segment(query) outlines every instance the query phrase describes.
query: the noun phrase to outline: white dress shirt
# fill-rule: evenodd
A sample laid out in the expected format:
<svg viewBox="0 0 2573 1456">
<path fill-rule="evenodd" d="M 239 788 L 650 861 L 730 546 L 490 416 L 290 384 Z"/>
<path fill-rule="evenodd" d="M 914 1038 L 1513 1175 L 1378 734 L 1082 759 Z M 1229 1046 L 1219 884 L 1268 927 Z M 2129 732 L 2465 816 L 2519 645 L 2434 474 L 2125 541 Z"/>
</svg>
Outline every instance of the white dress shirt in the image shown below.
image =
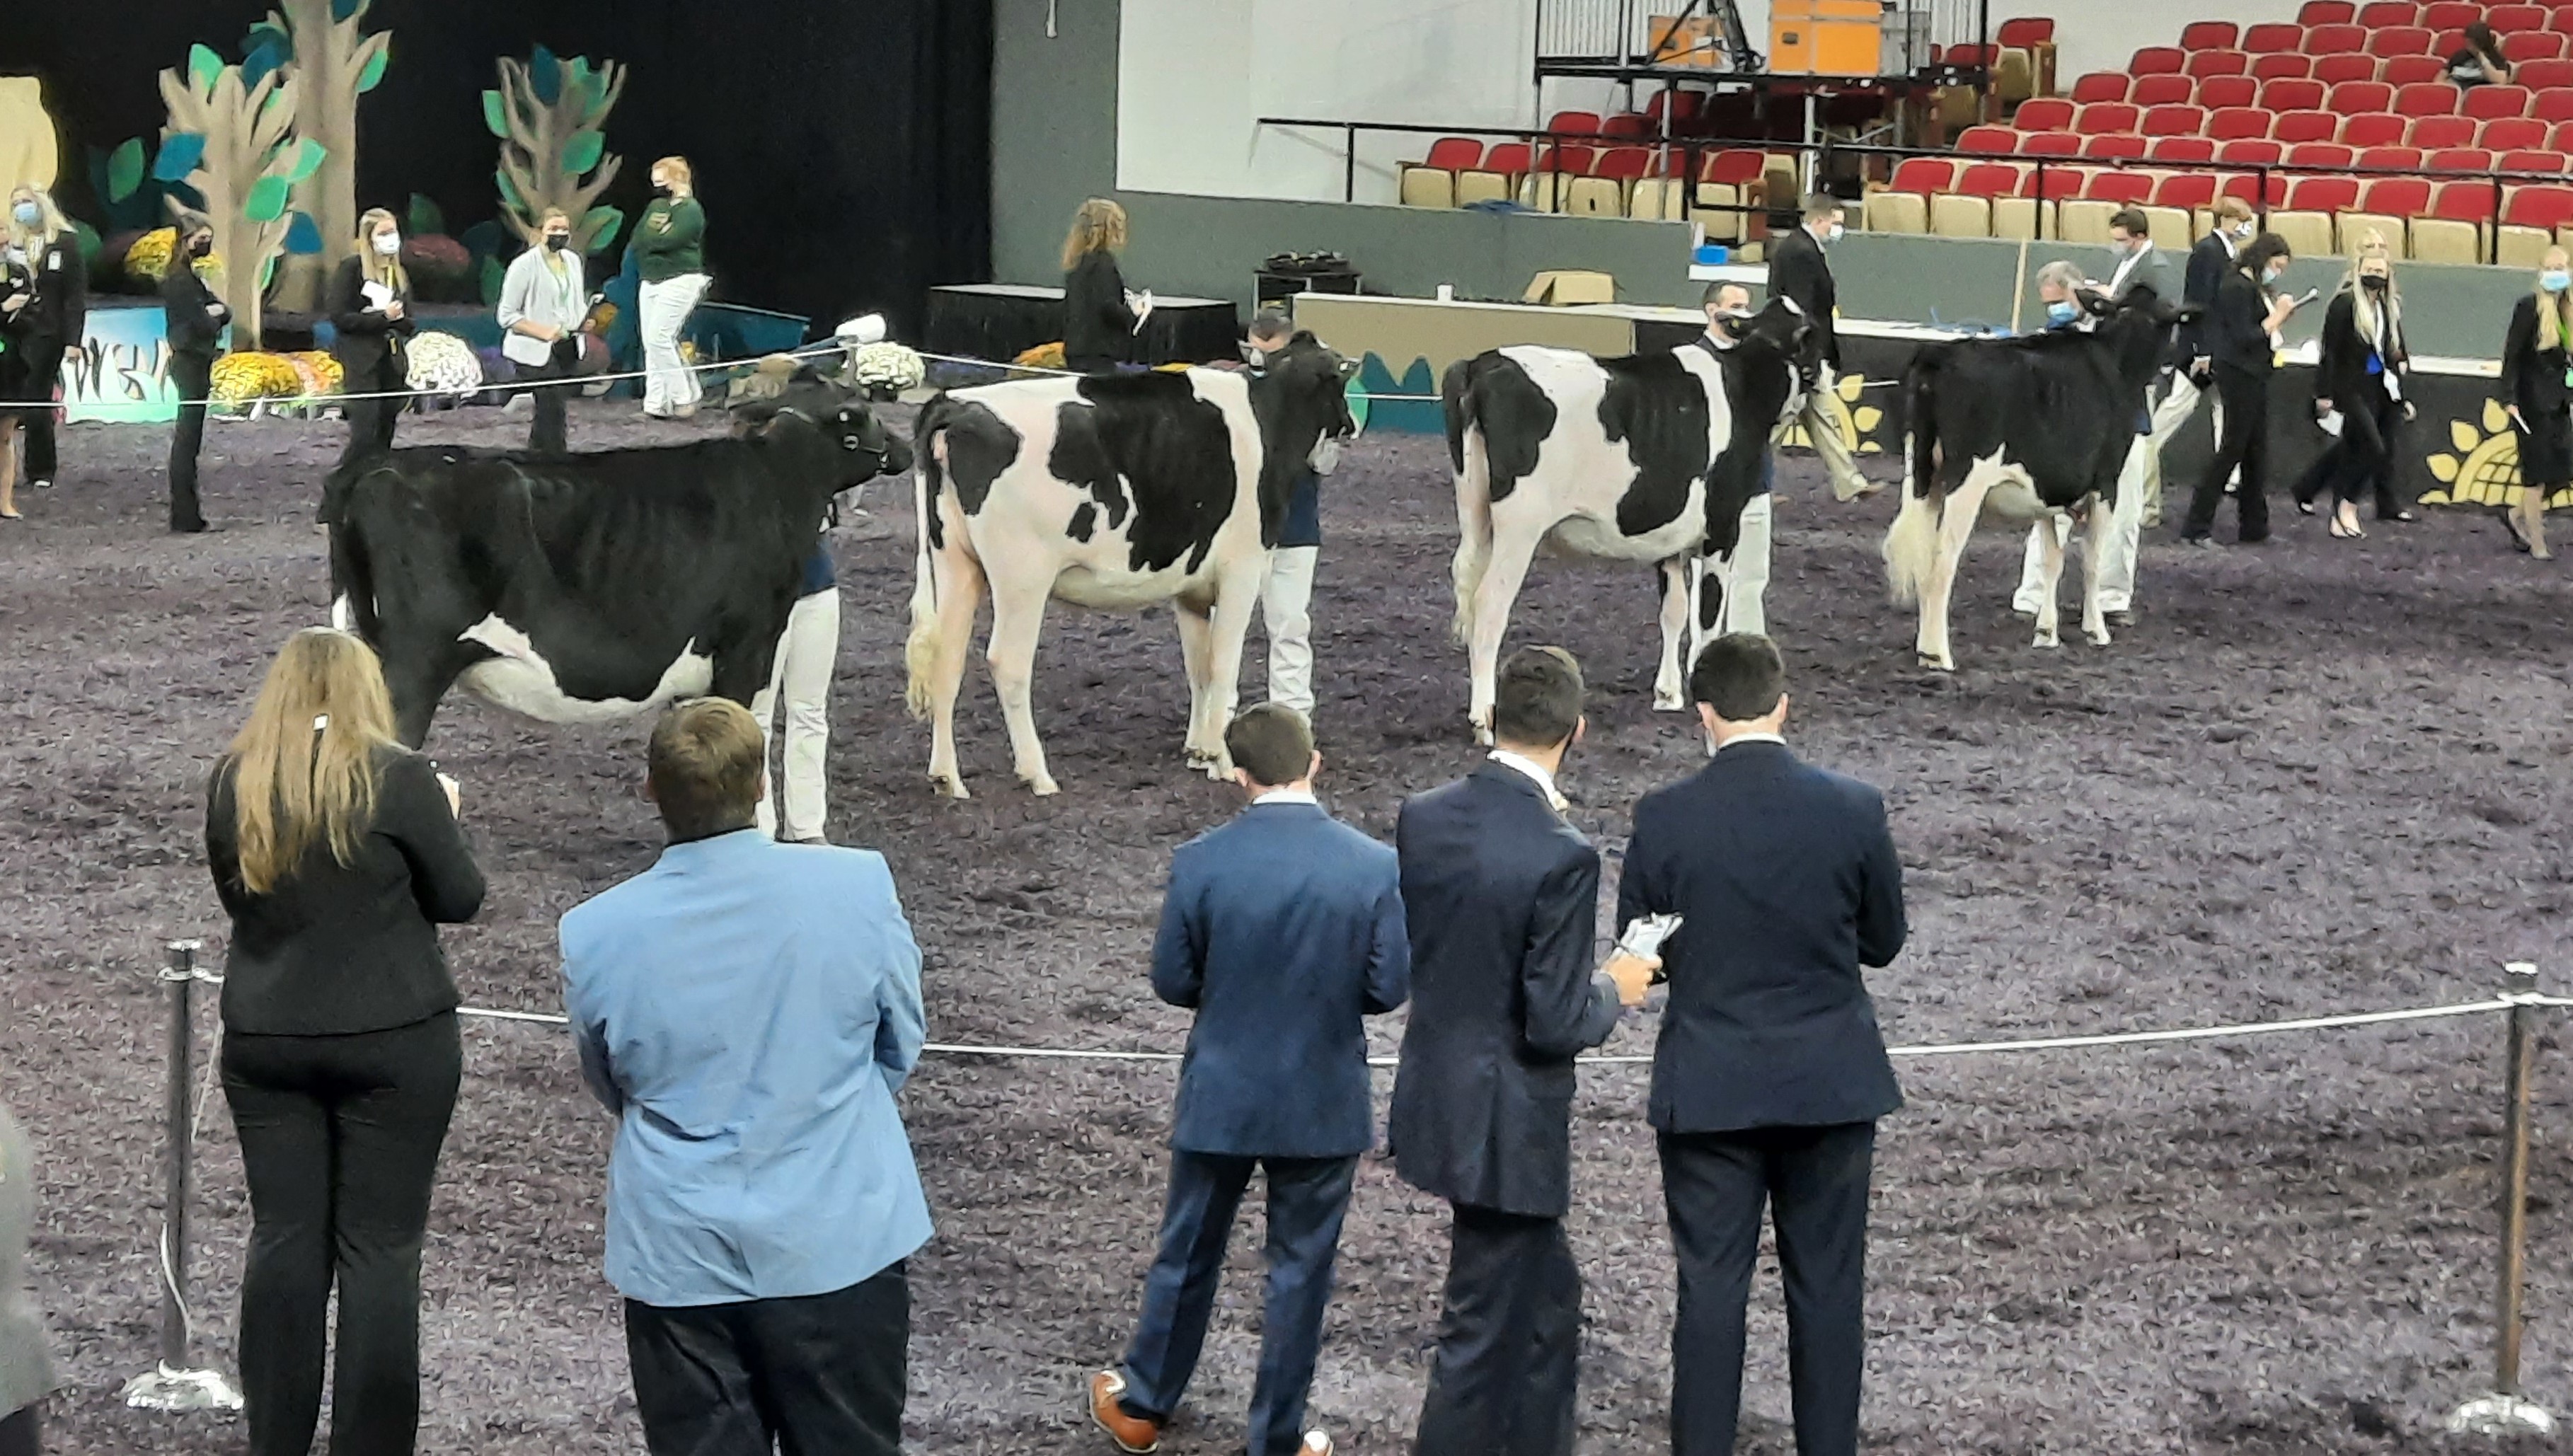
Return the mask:
<svg viewBox="0 0 2573 1456">
<path fill-rule="evenodd" d="M 1715 751 L 1751 743 L 1766 743 L 1784 745 L 1786 741 L 1781 734 L 1765 732 L 1748 732 L 1733 736 L 1717 746 Z"/>
<path fill-rule="evenodd" d="M 1568 802 L 1559 793 L 1552 774 L 1536 762 L 1504 749 L 1494 749 L 1488 756 L 1490 760 L 1510 768 L 1526 776 L 1537 784 L 1549 805 L 1560 813 L 1568 808 Z"/>
<path fill-rule="evenodd" d="M 1289 787 L 1270 789 L 1256 797 L 1253 802 L 1254 807 L 1271 804 L 1293 804 L 1319 806 L 1316 796 L 1311 790 Z"/>
</svg>

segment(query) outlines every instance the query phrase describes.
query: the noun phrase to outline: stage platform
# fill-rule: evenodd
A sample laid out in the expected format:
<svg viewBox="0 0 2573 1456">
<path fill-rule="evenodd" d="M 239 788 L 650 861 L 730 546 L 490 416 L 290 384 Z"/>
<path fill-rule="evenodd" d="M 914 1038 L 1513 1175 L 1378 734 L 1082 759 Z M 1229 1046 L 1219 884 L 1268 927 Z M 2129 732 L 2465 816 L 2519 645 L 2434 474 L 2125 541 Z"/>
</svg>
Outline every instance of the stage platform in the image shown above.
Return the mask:
<svg viewBox="0 0 2573 1456">
<path fill-rule="evenodd" d="M 937 287 L 929 290 L 924 348 L 928 353 L 1007 364 L 1029 349 L 1064 340 L 1063 288 L 1002 283 Z M 1137 363 L 1151 364 L 1238 361 L 1243 331 L 1237 308 L 1229 300 L 1158 296 L 1141 332 Z"/>
</svg>

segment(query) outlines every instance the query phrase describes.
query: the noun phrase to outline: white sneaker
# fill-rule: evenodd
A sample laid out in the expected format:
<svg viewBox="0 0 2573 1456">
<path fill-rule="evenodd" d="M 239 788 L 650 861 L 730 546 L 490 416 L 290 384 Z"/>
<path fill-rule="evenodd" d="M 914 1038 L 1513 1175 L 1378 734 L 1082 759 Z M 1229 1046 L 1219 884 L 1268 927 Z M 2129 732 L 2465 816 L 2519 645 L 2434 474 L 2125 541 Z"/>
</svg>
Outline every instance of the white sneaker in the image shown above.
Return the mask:
<svg viewBox="0 0 2573 1456">
<path fill-rule="evenodd" d="M 1304 1456 L 1333 1456 L 1334 1446 L 1330 1437 L 1321 1429 L 1308 1430 L 1304 1435 L 1300 1449 Z"/>
</svg>

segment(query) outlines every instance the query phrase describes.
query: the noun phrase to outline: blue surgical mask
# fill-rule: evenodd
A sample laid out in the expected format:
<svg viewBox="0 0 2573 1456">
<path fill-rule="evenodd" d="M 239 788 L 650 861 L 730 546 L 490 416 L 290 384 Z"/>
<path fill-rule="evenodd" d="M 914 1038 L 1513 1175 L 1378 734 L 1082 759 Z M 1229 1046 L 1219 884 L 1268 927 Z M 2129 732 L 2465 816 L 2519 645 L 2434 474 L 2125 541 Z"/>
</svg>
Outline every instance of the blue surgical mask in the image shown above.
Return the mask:
<svg viewBox="0 0 2573 1456">
<path fill-rule="evenodd" d="M 2051 325 L 2060 326 L 2074 322 L 2080 315 L 2079 306 L 2071 302 L 2055 302 L 2048 306 L 2048 318 Z"/>
<path fill-rule="evenodd" d="M 13 206 L 12 215 L 21 226 L 32 227 L 39 225 L 43 220 L 43 212 L 38 204 L 31 202 L 22 202 Z"/>
<path fill-rule="evenodd" d="M 2569 286 L 2573 286 L 2573 275 L 2564 270 L 2548 270 L 2539 275 L 2539 286 L 2548 293 L 2564 293 Z"/>
</svg>

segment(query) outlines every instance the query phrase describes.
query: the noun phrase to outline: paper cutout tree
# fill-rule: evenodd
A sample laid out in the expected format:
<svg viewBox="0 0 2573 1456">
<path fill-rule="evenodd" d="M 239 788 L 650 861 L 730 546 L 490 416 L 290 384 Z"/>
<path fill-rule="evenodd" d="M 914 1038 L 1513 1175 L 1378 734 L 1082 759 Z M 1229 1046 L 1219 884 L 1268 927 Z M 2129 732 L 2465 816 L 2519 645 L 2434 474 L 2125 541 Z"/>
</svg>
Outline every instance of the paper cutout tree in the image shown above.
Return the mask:
<svg viewBox="0 0 2573 1456">
<path fill-rule="evenodd" d="M 246 37 L 244 71 L 252 81 L 269 71 L 281 71 L 294 81 L 299 99 L 297 131 L 324 148 L 321 166 L 292 187 L 292 206 L 309 222 L 298 227 L 279 294 L 281 305 L 306 312 L 318 312 L 331 270 L 352 253 L 359 212 L 356 199 L 357 111 L 359 98 L 380 84 L 389 60 L 390 31 L 367 33 L 361 27 L 373 0 L 278 0 L 279 6 Z"/>
<path fill-rule="evenodd" d="M 213 229 L 215 254 L 224 262 L 221 295 L 232 315 L 236 347 L 256 347 L 262 322 L 262 299 L 294 224 L 287 207 L 292 188 L 314 175 L 326 158 L 320 143 L 294 135 L 299 89 L 294 78 L 272 68 L 248 80 L 248 65 L 227 66 L 203 44 L 191 47 L 186 73 L 165 69 L 159 82 L 170 116 L 153 170 L 157 179 L 176 186 L 168 201 L 184 232 L 201 223 Z"/>
<path fill-rule="evenodd" d="M 604 152 L 600 123 L 621 94 L 625 70 L 615 61 L 602 61 L 594 70 L 583 56 L 561 60 L 539 45 L 528 60 L 498 59 L 499 88 L 481 93 L 487 129 L 502 143 L 496 176 L 506 224 L 531 246 L 539 239 L 542 215 L 557 207 L 573 220 L 573 245 L 583 256 L 608 249 L 623 224 L 623 213 L 614 207 L 593 205 L 619 172 L 621 158 Z"/>
</svg>

